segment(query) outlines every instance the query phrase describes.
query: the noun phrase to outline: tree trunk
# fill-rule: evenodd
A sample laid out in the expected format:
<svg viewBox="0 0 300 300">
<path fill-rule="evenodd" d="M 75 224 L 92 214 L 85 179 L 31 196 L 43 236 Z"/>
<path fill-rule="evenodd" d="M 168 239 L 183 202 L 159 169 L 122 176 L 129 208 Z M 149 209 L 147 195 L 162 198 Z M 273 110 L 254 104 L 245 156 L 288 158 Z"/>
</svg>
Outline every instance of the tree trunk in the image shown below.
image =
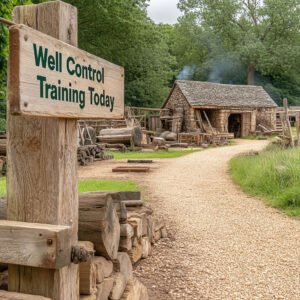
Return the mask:
<svg viewBox="0 0 300 300">
<path fill-rule="evenodd" d="M 255 85 L 255 75 L 256 69 L 254 64 L 249 64 L 248 69 L 247 84 L 250 85 Z"/>
</svg>

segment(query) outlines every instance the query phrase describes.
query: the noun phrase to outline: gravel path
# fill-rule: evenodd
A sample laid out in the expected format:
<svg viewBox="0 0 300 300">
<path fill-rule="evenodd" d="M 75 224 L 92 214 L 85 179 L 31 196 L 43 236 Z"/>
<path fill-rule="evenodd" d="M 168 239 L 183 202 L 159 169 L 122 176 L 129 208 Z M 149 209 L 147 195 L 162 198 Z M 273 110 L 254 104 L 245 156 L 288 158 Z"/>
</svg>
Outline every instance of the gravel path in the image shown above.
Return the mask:
<svg viewBox="0 0 300 300">
<path fill-rule="evenodd" d="M 170 238 L 160 241 L 154 250 L 154 256 L 141 262 L 134 272 L 150 289 L 150 300 L 185 299 L 292 299 L 300 299 L 300 222 L 287 217 L 275 210 L 264 205 L 261 200 L 249 197 L 233 184 L 228 174 L 228 162 L 232 156 L 251 149 L 260 151 L 267 143 L 263 141 L 239 141 L 238 145 L 229 147 L 213 149 L 166 161 L 157 169 L 145 176 L 135 176 L 146 189 L 155 211 L 163 216 L 170 233 Z"/>
</svg>

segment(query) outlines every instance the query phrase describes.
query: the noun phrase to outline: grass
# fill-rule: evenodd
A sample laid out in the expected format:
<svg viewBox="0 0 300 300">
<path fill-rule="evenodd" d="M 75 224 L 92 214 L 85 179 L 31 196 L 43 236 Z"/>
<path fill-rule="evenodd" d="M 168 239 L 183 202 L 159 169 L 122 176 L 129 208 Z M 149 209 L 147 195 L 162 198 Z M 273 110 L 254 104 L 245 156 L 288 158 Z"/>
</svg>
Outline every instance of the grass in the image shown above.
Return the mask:
<svg viewBox="0 0 300 300">
<path fill-rule="evenodd" d="M 99 191 L 103 190 L 108 191 L 138 191 L 139 187 L 137 186 L 136 182 L 132 181 L 125 181 L 105 180 L 83 180 L 79 181 L 79 192 L 84 192 Z"/>
<path fill-rule="evenodd" d="M 133 181 L 123 181 L 103 180 L 80 180 L 78 185 L 79 193 L 83 192 L 102 191 L 138 191 L 139 189 L 138 185 Z M 0 177 L 0 197 L 2 197 L 6 196 L 6 178 L 2 177 L 1 179 Z"/>
<path fill-rule="evenodd" d="M 230 169 L 233 180 L 247 193 L 253 196 L 260 196 L 268 204 L 285 212 L 290 216 L 295 216 L 300 217 L 300 148 L 288 149 L 283 149 L 278 146 L 271 145 L 257 156 L 238 156 L 232 159 L 230 163 Z"/>
<path fill-rule="evenodd" d="M 115 159 L 158 159 L 174 158 L 179 157 L 190 154 L 196 152 L 201 151 L 201 149 L 189 149 L 187 150 L 179 150 L 159 151 L 145 151 L 125 152 L 113 152 L 113 155 Z"/>
<path fill-rule="evenodd" d="M 0 180 L 0 197 L 4 197 L 6 194 L 6 179 L 5 177 L 1 177 Z"/>
</svg>

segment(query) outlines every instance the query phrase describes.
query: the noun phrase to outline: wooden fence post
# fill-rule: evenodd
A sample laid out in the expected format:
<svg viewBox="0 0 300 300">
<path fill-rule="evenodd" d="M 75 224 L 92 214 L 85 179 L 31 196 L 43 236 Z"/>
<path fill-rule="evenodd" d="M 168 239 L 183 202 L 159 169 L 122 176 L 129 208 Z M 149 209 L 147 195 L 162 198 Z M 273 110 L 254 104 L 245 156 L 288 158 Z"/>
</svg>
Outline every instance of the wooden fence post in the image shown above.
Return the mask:
<svg viewBox="0 0 300 300">
<path fill-rule="evenodd" d="M 288 99 L 286 98 L 283 99 L 283 104 L 285 111 L 285 120 L 287 128 L 287 132 L 289 136 L 290 140 L 290 146 L 293 147 L 295 146 L 294 142 L 294 138 L 292 132 L 291 124 L 290 123 L 289 116 Z"/>
<path fill-rule="evenodd" d="M 73 245 L 77 243 L 78 219 L 77 163 L 76 157 L 77 143 L 77 124 L 75 120 L 35 117 L 11 116 L 8 111 L 8 182 L 7 186 L 8 200 L 8 220 L 70 226 L 72 230 L 71 241 Z M 79 299 L 78 280 L 78 266 L 73 264 L 58 270 L 53 270 L 11 265 L 9 267 L 9 290 L 12 291 L 45 296 L 57 300 L 74 300 Z M 58 1 L 54 1 L 37 5 L 22 6 L 14 8 L 14 22 L 24 24 L 77 47 L 77 9 L 71 5 Z"/>
</svg>

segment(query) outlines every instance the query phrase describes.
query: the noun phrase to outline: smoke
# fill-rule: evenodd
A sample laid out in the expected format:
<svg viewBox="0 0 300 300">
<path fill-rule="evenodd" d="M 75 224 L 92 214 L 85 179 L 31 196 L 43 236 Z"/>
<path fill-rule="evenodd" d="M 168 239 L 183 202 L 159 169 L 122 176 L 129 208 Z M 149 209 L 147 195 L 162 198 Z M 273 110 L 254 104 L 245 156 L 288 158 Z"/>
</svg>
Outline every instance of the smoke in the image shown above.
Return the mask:
<svg viewBox="0 0 300 300">
<path fill-rule="evenodd" d="M 197 66 L 195 65 L 185 65 L 181 71 L 176 78 L 178 80 L 188 80 L 192 79 L 195 72 L 196 72 Z"/>
<path fill-rule="evenodd" d="M 245 80 L 245 67 L 237 56 L 230 54 L 224 54 L 212 58 L 207 62 L 208 76 L 208 81 L 216 83 L 225 83 L 230 84 L 243 83 Z"/>
</svg>

